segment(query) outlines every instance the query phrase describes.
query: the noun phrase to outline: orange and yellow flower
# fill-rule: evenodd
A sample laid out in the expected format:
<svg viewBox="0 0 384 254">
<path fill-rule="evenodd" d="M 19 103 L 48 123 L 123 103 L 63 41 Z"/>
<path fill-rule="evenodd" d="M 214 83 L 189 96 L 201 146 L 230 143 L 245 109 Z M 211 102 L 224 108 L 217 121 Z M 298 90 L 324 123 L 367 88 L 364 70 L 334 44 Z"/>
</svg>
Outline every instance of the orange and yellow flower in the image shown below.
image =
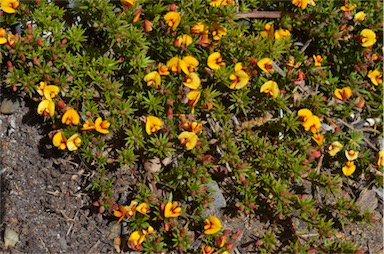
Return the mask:
<svg viewBox="0 0 384 254">
<path fill-rule="evenodd" d="M 240 65 L 237 65 L 237 68 L 235 67 L 235 72 L 234 74 L 231 74 L 229 78 L 230 78 L 231 82 L 229 88 L 234 89 L 240 89 L 247 85 L 248 82 L 250 78 L 246 72 L 242 70 L 241 70 L 242 67 L 240 62 Z M 239 67 L 240 69 L 236 71 Z"/>
<path fill-rule="evenodd" d="M 182 60 L 186 65 L 188 72 L 189 73 L 185 72 L 185 74 L 189 74 L 191 72 L 195 72 L 197 68 L 198 64 L 199 66 L 199 62 L 195 57 L 188 55 L 184 57 L 183 56 Z"/>
<path fill-rule="evenodd" d="M 376 37 L 376 35 L 372 30 L 368 29 L 363 29 L 360 34 L 361 46 L 365 47 L 369 47 L 375 44 L 377 40 Z"/>
<path fill-rule="evenodd" d="M 324 135 L 323 135 L 319 133 L 315 133 L 315 135 L 314 133 L 312 139 L 320 146 L 323 144 L 324 140 Z"/>
<path fill-rule="evenodd" d="M 167 25 L 174 31 L 176 30 L 176 29 L 179 25 L 181 21 L 181 16 L 178 12 L 170 11 L 172 12 L 168 12 L 164 17 L 165 20 Z"/>
<path fill-rule="evenodd" d="M 344 167 L 342 167 L 342 171 L 344 175 L 348 177 L 349 176 L 353 174 L 355 172 L 356 168 L 356 167 L 353 161 L 347 161 Z"/>
<path fill-rule="evenodd" d="M 222 58 L 220 53 L 219 52 L 215 52 L 210 55 L 209 56 L 207 62 L 208 67 L 212 69 L 213 70 L 219 69 L 220 67 L 225 65 L 225 64 Z"/>
<path fill-rule="evenodd" d="M 302 10 L 306 9 L 308 4 L 311 1 L 309 0 L 292 0 L 292 4 L 299 8 L 303 9 Z"/>
<path fill-rule="evenodd" d="M 81 138 L 80 138 L 78 133 L 76 133 L 73 135 L 67 140 L 66 145 L 69 151 L 73 151 L 77 150 L 80 146 L 82 141 Z"/>
<path fill-rule="evenodd" d="M 194 34 L 206 34 L 208 33 L 208 29 L 209 29 L 207 25 L 201 22 L 199 22 L 197 23 L 191 27 L 191 33 Z"/>
<path fill-rule="evenodd" d="M 132 7 L 136 5 L 136 0 L 120 0 L 122 5 L 124 6 L 122 7 L 128 8 Z"/>
<path fill-rule="evenodd" d="M 204 245 L 202 245 L 202 253 L 205 254 L 211 254 L 215 251 L 213 247 Z"/>
<path fill-rule="evenodd" d="M 342 10 L 344 12 L 350 12 L 356 8 L 358 6 L 355 4 L 348 4 L 346 5 L 345 5 L 341 7 L 340 6 L 340 10 Z"/>
<path fill-rule="evenodd" d="M 188 101 L 188 105 L 192 107 L 192 114 L 194 114 L 194 108 L 198 101 L 199 101 L 201 94 L 201 92 L 200 91 L 192 90 L 194 91 L 190 91 L 187 95 Z"/>
<path fill-rule="evenodd" d="M 71 108 L 68 108 L 62 117 L 62 123 L 70 126 L 74 125 L 78 125 L 80 121 L 80 117 L 77 111 Z"/>
<path fill-rule="evenodd" d="M 136 211 L 146 216 L 148 216 L 147 213 L 149 210 L 149 205 L 146 203 L 144 202 L 140 204 L 136 207 Z"/>
<path fill-rule="evenodd" d="M 5 12 L 5 13 L 12 14 L 16 12 L 16 10 L 19 6 L 19 1 L 17 0 L 1 0 L 0 2 L 1 10 Z"/>
<path fill-rule="evenodd" d="M 371 82 L 376 86 L 382 83 L 383 83 L 382 74 L 380 71 L 376 70 L 370 70 L 368 73 L 368 78 L 370 78 Z"/>
<path fill-rule="evenodd" d="M 161 78 L 160 74 L 156 71 L 153 71 L 149 73 L 144 77 L 144 81 L 147 82 L 147 86 L 158 87 L 161 83 Z"/>
<path fill-rule="evenodd" d="M 181 144 L 185 146 L 187 150 L 191 150 L 192 149 L 196 146 L 198 139 L 198 137 L 195 132 L 191 132 L 185 131 L 181 133 L 180 133 L 178 137 L 178 138 L 181 143 Z"/>
<path fill-rule="evenodd" d="M 63 131 L 60 130 L 54 135 L 52 141 L 54 146 L 61 150 L 65 150 L 67 146 L 67 140 L 63 132 Z"/>
<path fill-rule="evenodd" d="M 7 43 L 7 39 L 5 38 L 6 32 L 7 31 L 3 28 L 0 28 L 0 45 L 3 44 Z"/>
<path fill-rule="evenodd" d="M 274 71 L 273 67 L 272 66 L 272 60 L 269 58 L 265 58 L 261 59 L 261 60 L 257 62 L 258 67 L 263 71 L 267 73 L 273 73 Z"/>
<path fill-rule="evenodd" d="M 365 20 L 366 16 L 366 14 L 362 11 L 359 12 L 354 15 L 354 21 L 361 22 L 363 22 Z"/>
<path fill-rule="evenodd" d="M 131 202 L 129 206 L 122 206 L 121 204 L 117 210 L 114 210 L 114 216 L 119 218 L 118 222 L 120 222 L 125 218 L 134 217 L 136 213 L 136 208 L 138 204 L 139 203 L 135 200 L 131 201 Z"/>
<path fill-rule="evenodd" d="M 334 142 L 332 142 L 328 147 L 328 152 L 332 157 L 336 155 L 336 154 L 342 150 L 343 146 L 340 142 L 336 141 Z"/>
<path fill-rule="evenodd" d="M 260 91 L 261 93 L 265 93 L 269 96 L 274 97 L 272 98 L 277 98 L 279 96 L 280 92 L 278 85 L 275 81 L 267 81 L 261 86 Z"/>
<path fill-rule="evenodd" d="M 213 40 L 220 40 L 222 37 L 223 36 L 227 34 L 227 29 L 224 27 L 220 25 L 222 24 L 218 23 L 214 23 L 211 28 L 211 33 L 213 36 Z"/>
<path fill-rule="evenodd" d="M 156 133 L 162 128 L 163 124 L 163 123 L 160 118 L 153 116 L 147 116 L 146 119 L 146 131 L 148 135 L 151 135 L 152 133 Z"/>
<path fill-rule="evenodd" d="M 315 66 L 320 67 L 323 60 L 322 56 L 320 55 L 313 55 L 314 63 Z"/>
<path fill-rule="evenodd" d="M 108 128 L 110 127 L 110 123 L 106 120 L 102 120 L 102 118 L 100 117 L 98 117 L 95 122 L 95 130 L 103 134 L 108 134 L 109 132 Z"/>
<path fill-rule="evenodd" d="M 158 72 L 161 76 L 165 76 L 170 74 L 170 73 L 167 66 L 161 63 L 159 63 L 158 66 Z"/>
<path fill-rule="evenodd" d="M 16 36 L 9 32 L 7 35 L 7 45 L 12 46 L 16 43 L 16 38 L 17 40 Z"/>
<path fill-rule="evenodd" d="M 341 89 L 336 89 L 334 93 L 335 97 L 340 100 L 344 101 L 351 97 L 352 93 L 352 91 L 350 87 L 346 87 Z"/>
<path fill-rule="evenodd" d="M 301 121 L 303 126 L 306 131 L 310 131 L 313 133 L 317 133 L 320 128 L 321 124 L 319 117 L 316 116 L 312 114 L 312 112 L 308 109 L 302 109 L 298 111 L 298 115 L 300 120 Z"/>
<path fill-rule="evenodd" d="M 348 161 L 352 161 L 357 159 L 358 157 L 359 152 L 358 151 L 350 150 L 346 150 L 345 153 L 345 155 L 348 160 Z"/>
<path fill-rule="evenodd" d="M 145 234 L 143 232 L 139 231 L 135 231 L 131 233 L 128 239 L 128 243 L 129 247 L 135 250 L 141 250 L 142 248 L 141 244 L 144 242 L 145 238 Z"/>
<path fill-rule="evenodd" d="M 275 25 L 271 24 L 268 23 L 264 25 L 264 29 L 266 30 L 260 32 L 260 35 L 264 38 L 270 37 L 268 38 L 273 39 L 274 37 L 274 26 Z"/>
<path fill-rule="evenodd" d="M 184 78 L 184 80 L 183 85 L 184 85 L 189 88 L 194 90 L 198 89 L 201 83 L 201 81 L 199 77 L 195 72 L 192 72 Z"/>
<path fill-rule="evenodd" d="M 275 39 L 277 40 L 281 38 L 289 38 L 291 35 L 290 31 L 286 29 L 277 29 L 279 30 L 275 31 L 274 36 Z"/>
<path fill-rule="evenodd" d="M 170 68 L 168 69 L 174 73 L 180 73 L 182 70 L 185 74 L 189 74 L 190 71 L 189 71 L 187 63 L 183 60 L 176 56 L 176 57 L 171 58 L 167 63 L 167 67 Z"/>
<path fill-rule="evenodd" d="M 52 85 L 47 85 L 46 82 L 40 82 L 38 86 L 37 92 L 41 95 L 47 100 L 51 100 L 57 96 L 60 92 L 60 88 L 58 86 Z"/>
<path fill-rule="evenodd" d="M 206 219 L 205 218 L 204 227 L 204 233 L 208 235 L 215 234 L 221 230 L 222 229 L 222 225 L 220 220 L 215 216 L 211 216 Z"/>
<path fill-rule="evenodd" d="M 164 217 L 166 218 L 177 217 L 181 215 L 181 211 L 182 211 L 180 206 L 179 206 L 178 202 L 174 201 L 175 202 L 169 202 L 165 205 L 164 212 Z"/>
<path fill-rule="evenodd" d="M 181 35 L 177 37 L 174 43 L 175 46 L 180 48 L 183 47 L 188 47 L 192 42 L 192 37 L 190 35 L 186 34 L 182 35 Z"/>
<path fill-rule="evenodd" d="M 38 106 L 37 111 L 38 114 L 44 116 L 48 116 L 53 117 L 55 112 L 55 105 L 53 101 L 45 99 L 41 101 Z"/>
<path fill-rule="evenodd" d="M 378 153 L 377 160 L 377 166 L 379 167 L 383 167 L 384 165 L 384 150 L 380 150 Z"/>
</svg>

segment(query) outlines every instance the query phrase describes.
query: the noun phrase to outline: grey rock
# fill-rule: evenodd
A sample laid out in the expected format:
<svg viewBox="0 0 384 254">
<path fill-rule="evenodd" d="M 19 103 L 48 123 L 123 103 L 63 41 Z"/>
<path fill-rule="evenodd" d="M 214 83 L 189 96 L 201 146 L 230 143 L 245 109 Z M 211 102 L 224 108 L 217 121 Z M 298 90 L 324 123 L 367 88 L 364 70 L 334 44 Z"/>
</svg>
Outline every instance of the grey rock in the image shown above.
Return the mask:
<svg viewBox="0 0 384 254">
<path fill-rule="evenodd" d="M 212 206 L 218 209 L 221 208 L 223 208 L 227 206 L 226 201 L 223 195 L 221 190 L 218 185 L 217 182 L 213 181 L 214 182 L 209 182 L 207 185 L 215 200 L 211 203 Z"/>
<path fill-rule="evenodd" d="M 378 200 L 376 196 L 376 193 L 372 190 L 363 190 L 360 194 L 360 195 L 356 203 L 359 207 L 361 210 L 361 212 L 363 212 L 368 209 L 368 210 L 372 211 L 376 209 L 378 205 Z"/>
<path fill-rule="evenodd" d="M 16 112 L 20 105 L 20 100 L 17 98 L 8 98 L 6 97 L 2 99 L 0 108 L 0 112 L 3 114 L 12 114 L 15 112 Z"/>
</svg>

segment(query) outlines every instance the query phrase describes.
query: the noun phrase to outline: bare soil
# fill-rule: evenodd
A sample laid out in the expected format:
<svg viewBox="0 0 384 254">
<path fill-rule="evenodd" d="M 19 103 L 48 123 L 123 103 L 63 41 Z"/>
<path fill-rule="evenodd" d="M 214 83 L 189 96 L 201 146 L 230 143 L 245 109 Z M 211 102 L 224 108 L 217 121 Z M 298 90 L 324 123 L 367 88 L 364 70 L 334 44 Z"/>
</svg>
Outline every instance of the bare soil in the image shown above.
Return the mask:
<svg viewBox="0 0 384 254">
<path fill-rule="evenodd" d="M 0 253 L 116 253 L 113 246 L 113 240 L 108 238 L 113 223 L 102 217 L 92 205 L 91 199 L 84 190 L 87 181 L 92 173 L 72 160 L 76 154 L 63 154 L 53 149 L 47 135 L 51 127 L 45 125 L 41 117 L 36 114 L 34 109 L 35 105 L 25 106 L 25 102 L 21 102 L 21 106 L 13 115 L 0 115 L 0 236 Z M 358 243 L 369 253 L 383 253 L 383 210 L 382 199 L 378 198 L 378 204 L 374 212 L 378 221 L 371 226 L 355 224 L 346 225 L 343 231 L 337 237 L 349 238 Z M 237 253 L 249 253 L 254 249 L 256 240 L 265 225 L 258 220 L 258 216 L 252 219 L 225 216 L 223 221 L 226 226 L 235 230 L 240 229 L 244 232 L 236 248 Z M 6 229 L 12 231 L 18 235 L 18 241 L 14 247 L 5 248 L 4 240 L 4 233 Z"/>
</svg>

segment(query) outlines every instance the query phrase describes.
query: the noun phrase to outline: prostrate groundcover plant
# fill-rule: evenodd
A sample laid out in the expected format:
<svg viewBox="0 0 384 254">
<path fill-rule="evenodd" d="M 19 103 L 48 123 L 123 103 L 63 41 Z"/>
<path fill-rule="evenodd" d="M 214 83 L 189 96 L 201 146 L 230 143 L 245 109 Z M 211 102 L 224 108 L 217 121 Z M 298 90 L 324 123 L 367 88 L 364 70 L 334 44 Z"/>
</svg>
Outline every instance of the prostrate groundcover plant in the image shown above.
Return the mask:
<svg viewBox="0 0 384 254">
<path fill-rule="evenodd" d="M 375 220 L 369 211 L 360 211 L 354 198 L 359 189 L 382 185 L 384 154 L 381 146 L 383 109 L 382 64 L 382 3 L 373 1 L 326 1 L 304 0 L 281 1 L 231 0 L 181 0 L 171 1 L 133 0 L 31 1 L 1 0 L 0 39 L 2 89 L 35 100 L 36 117 L 42 117 L 53 126 L 48 134 L 53 143 L 52 150 L 59 150 L 62 157 L 83 162 L 94 175 L 86 189 L 95 200 L 94 204 L 106 219 L 120 224 L 123 230 L 114 239 L 115 250 L 137 250 L 146 253 L 231 253 L 246 232 L 233 229 L 223 222 L 236 217 L 267 222 L 251 247 L 255 252 L 269 253 L 273 252 L 362 253 L 364 249 L 338 235 L 345 223 L 360 221 L 369 223 Z M 226 199 L 226 207 L 220 209 L 211 205 L 220 191 Z M 305 233 L 294 222 L 299 221 L 304 225 Z M 212 188 L 218 183 L 219 191 Z"/>
</svg>

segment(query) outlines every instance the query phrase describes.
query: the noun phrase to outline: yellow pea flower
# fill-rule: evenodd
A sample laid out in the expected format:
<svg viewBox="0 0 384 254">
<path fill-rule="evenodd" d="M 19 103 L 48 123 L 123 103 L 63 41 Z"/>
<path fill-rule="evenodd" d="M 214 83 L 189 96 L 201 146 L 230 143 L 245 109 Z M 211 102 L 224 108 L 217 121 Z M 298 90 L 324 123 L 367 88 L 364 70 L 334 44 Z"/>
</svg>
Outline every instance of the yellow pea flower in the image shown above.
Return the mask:
<svg viewBox="0 0 384 254">
<path fill-rule="evenodd" d="M 312 131 L 312 133 L 317 133 L 321 125 L 320 118 L 312 114 L 312 112 L 308 109 L 300 109 L 298 112 L 299 120 L 301 121 L 303 126 L 306 131 Z"/>
<path fill-rule="evenodd" d="M 161 63 L 159 63 L 158 66 L 158 72 L 161 76 L 165 76 L 170 74 L 170 73 L 167 66 Z"/>
<path fill-rule="evenodd" d="M 376 35 L 372 30 L 368 29 L 363 29 L 360 34 L 361 46 L 365 47 L 369 47 L 375 44 L 377 40 L 376 39 Z"/>
<path fill-rule="evenodd" d="M 247 85 L 248 82 L 250 77 L 248 75 L 245 71 L 241 70 L 239 70 L 234 73 L 235 74 L 230 75 L 231 84 L 230 84 L 229 88 L 234 89 L 240 89 Z"/>
<path fill-rule="evenodd" d="M 370 78 L 371 82 L 376 86 L 382 83 L 383 83 L 382 74 L 380 71 L 376 70 L 370 70 L 368 73 L 368 78 Z"/>
<path fill-rule="evenodd" d="M 204 223 L 205 223 L 204 228 L 204 233 L 208 235 L 215 234 L 221 230 L 222 229 L 222 225 L 220 220 L 215 216 L 211 216 L 207 218 Z"/>
<path fill-rule="evenodd" d="M 323 135 L 319 133 L 315 133 L 312 138 L 320 147 L 323 143 L 324 141 L 324 135 Z"/>
<path fill-rule="evenodd" d="M 12 14 L 16 12 L 16 10 L 19 6 L 19 1 L 17 0 L 1 0 L 0 2 L 1 10 L 5 12 L 5 13 Z"/>
<path fill-rule="evenodd" d="M 123 6 L 123 7 L 128 8 L 132 7 L 136 5 L 136 0 L 120 0 L 120 1 Z"/>
<path fill-rule="evenodd" d="M 9 46 L 13 46 L 16 42 L 16 36 L 11 33 L 8 33 L 7 36 L 7 43 Z"/>
<path fill-rule="evenodd" d="M 216 7 L 220 6 L 223 1 L 224 0 L 211 0 L 210 5 L 214 7 Z"/>
<path fill-rule="evenodd" d="M 78 133 L 77 133 L 73 135 L 67 140 L 66 145 L 69 151 L 74 151 L 78 149 L 78 147 L 80 147 L 82 141 L 81 138 L 80 138 Z"/>
<path fill-rule="evenodd" d="M 147 82 L 147 86 L 158 87 L 161 83 L 161 78 L 160 74 L 156 71 L 153 71 L 149 73 L 144 77 L 144 81 Z"/>
<path fill-rule="evenodd" d="M 172 12 L 168 12 L 164 17 L 165 20 L 167 25 L 168 25 L 174 32 L 180 23 L 181 19 L 181 15 L 177 12 L 171 11 Z"/>
<path fill-rule="evenodd" d="M 54 146 L 61 150 L 65 150 L 67 146 L 67 140 L 63 132 L 62 131 L 58 131 L 53 137 L 52 141 Z"/>
<path fill-rule="evenodd" d="M 184 85 L 189 88 L 194 90 L 198 89 L 201 83 L 201 81 L 199 77 L 196 73 L 192 72 L 184 78 L 184 80 L 183 85 Z"/>
<path fill-rule="evenodd" d="M 358 151 L 350 150 L 346 150 L 345 153 L 345 155 L 348 160 L 348 161 L 352 161 L 357 159 L 358 157 L 359 152 Z"/>
<path fill-rule="evenodd" d="M 135 231 L 131 233 L 129 237 L 128 242 L 129 247 L 135 250 L 141 250 L 142 248 L 141 244 L 144 242 L 145 238 L 145 234 L 143 232 L 139 231 Z"/>
<path fill-rule="evenodd" d="M 87 119 L 85 123 L 83 125 L 82 130 L 86 131 L 90 130 L 94 130 L 96 127 L 95 128 L 95 124 L 91 119 Z"/>
<path fill-rule="evenodd" d="M 48 85 L 44 87 L 43 91 L 43 95 L 47 100 L 51 100 L 56 97 L 59 93 L 60 92 L 60 88 L 58 86 L 52 85 Z"/>
<path fill-rule="evenodd" d="M 146 216 L 148 216 L 147 213 L 149 211 L 149 207 L 147 203 L 144 202 L 140 204 L 136 207 L 136 211 Z"/>
<path fill-rule="evenodd" d="M 342 150 L 343 146 L 340 142 L 336 141 L 330 144 L 328 148 L 328 152 L 332 157 L 336 155 L 336 154 Z"/>
<path fill-rule="evenodd" d="M 198 133 L 202 131 L 202 123 L 194 122 L 193 121 L 190 125 L 190 131 L 195 132 L 193 133 Z"/>
<path fill-rule="evenodd" d="M 183 47 L 188 47 L 192 42 L 192 37 L 187 34 L 182 35 L 178 36 L 174 43 L 175 46 L 180 48 Z"/>
<path fill-rule="evenodd" d="M 208 33 L 208 29 L 209 29 L 207 25 L 201 22 L 199 22 L 197 23 L 191 27 L 191 33 L 194 34 L 203 34 Z"/>
<path fill-rule="evenodd" d="M 6 30 L 4 28 L 0 28 L 0 45 L 3 44 L 7 43 L 7 39 L 5 38 Z"/>
<path fill-rule="evenodd" d="M 358 6 L 355 4 L 348 4 L 346 5 L 345 5 L 339 8 L 344 12 L 350 12 L 356 8 Z"/>
<path fill-rule="evenodd" d="M 50 100 L 44 99 L 39 104 L 37 109 L 37 113 L 40 115 L 53 117 L 55 112 L 55 106 L 54 102 Z"/>
<path fill-rule="evenodd" d="M 70 126 L 74 125 L 78 125 L 80 121 L 80 117 L 77 111 L 71 108 L 68 108 L 62 117 L 62 123 Z"/>
<path fill-rule="evenodd" d="M 209 56 L 207 62 L 208 67 L 212 69 L 213 70 L 219 69 L 220 67 L 225 65 L 225 64 L 222 58 L 221 59 L 221 54 L 219 52 L 215 52 L 210 55 Z"/>
<path fill-rule="evenodd" d="M 320 67 L 323 60 L 322 56 L 320 55 L 313 55 L 314 63 L 315 66 Z"/>
<path fill-rule="evenodd" d="M 275 30 L 274 37 L 276 40 L 282 38 L 287 38 L 291 36 L 291 32 L 290 34 L 289 30 L 285 29 L 280 29 L 276 31 Z"/>
<path fill-rule="evenodd" d="M 334 93 L 335 97 L 340 100 L 344 101 L 351 97 L 352 93 L 352 91 L 350 87 L 346 87 L 341 89 L 336 89 Z"/>
<path fill-rule="evenodd" d="M 279 96 L 280 92 L 278 85 L 275 81 L 267 81 L 261 86 L 260 91 L 261 93 L 265 93 L 269 96 L 273 96 L 271 97 L 276 98 Z"/>
<path fill-rule="evenodd" d="M 151 135 L 153 133 L 157 133 L 158 129 L 159 131 L 163 125 L 163 123 L 160 118 L 153 116 L 147 116 L 146 119 L 146 131 L 148 135 Z"/>
<path fill-rule="evenodd" d="M 175 201 L 172 203 L 173 202 L 169 202 L 165 205 L 164 212 L 164 217 L 166 218 L 177 217 L 181 215 L 181 207 L 177 204 L 179 203 Z"/>
<path fill-rule="evenodd" d="M 261 60 L 257 62 L 258 67 L 262 70 L 267 73 L 273 73 L 274 71 L 274 70 L 272 66 L 272 60 L 269 58 L 265 58 L 261 59 Z"/>
<path fill-rule="evenodd" d="M 181 144 L 185 146 L 187 150 L 191 150 L 192 149 L 196 146 L 198 139 L 198 137 L 195 132 L 191 132 L 185 131 L 181 133 L 180 133 L 178 137 L 179 141 L 180 139 Z"/>
<path fill-rule="evenodd" d="M 195 91 L 190 91 L 187 95 L 188 101 L 188 105 L 192 107 L 192 114 L 194 114 L 194 108 L 198 101 L 199 101 L 201 94 L 201 93 L 202 92 L 198 91 L 193 90 Z"/>
<path fill-rule="evenodd" d="M 342 169 L 343 174 L 348 177 L 349 176 L 353 174 L 355 172 L 356 168 L 356 167 L 353 161 L 348 161 Z"/>
<path fill-rule="evenodd" d="M 224 27 L 220 25 L 222 24 L 218 23 L 214 23 L 211 28 L 211 34 L 213 35 L 213 39 L 216 40 L 220 40 L 222 37 L 223 36 L 227 34 L 227 29 Z"/>
<path fill-rule="evenodd" d="M 199 63 L 199 61 L 194 57 L 189 55 L 184 57 L 183 56 L 182 60 L 185 64 L 188 71 L 188 73 L 184 71 L 185 74 L 189 74 L 191 72 L 195 72 Z"/>
<path fill-rule="evenodd" d="M 167 63 L 167 67 L 174 73 L 180 73 L 182 70 L 185 74 L 189 74 L 189 71 L 187 63 L 183 60 L 177 57 L 172 57 Z"/>
<path fill-rule="evenodd" d="M 202 245 L 202 253 L 205 254 L 211 254 L 215 251 L 213 247 L 204 245 Z"/>
<path fill-rule="evenodd" d="M 243 66 L 241 62 L 237 62 L 239 63 L 236 63 L 234 68 L 235 72 L 236 72 L 243 69 Z"/>
<path fill-rule="evenodd" d="M 309 0 L 292 0 L 292 4 L 299 8 L 303 9 L 302 10 L 306 9 L 308 4 L 311 1 Z"/>
<path fill-rule="evenodd" d="M 379 167 L 383 167 L 384 165 L 384 150 L 382 150 L 378 152 L 377 162 L 377 166 Z"/>
<path fill-rule="evenodd" d="M 354 15 L 354 21 L 363 22 L 365 20 L 366 16 L 366 14 L 362 11 L 359 12 Z"/>
<path fill-rule="evenodd" d="M 260 32 L 260 35 L 264 38 L 270 37 L 268 38 L 273 39 L 274 35 L 274 26 L 275 25 L 271 24 L 268 23 L 264 25 L 264 29 L 266 30 Z"/>
<path fill-rule="evenodd" d="M 103 134 L 108 134 L 109 132 L 108 128 L 110 127 L 110 123 L 106 120 L 103 121 L 101 117 L 98 117 L 95 122 L 95 130 Z"/>
</svg>

